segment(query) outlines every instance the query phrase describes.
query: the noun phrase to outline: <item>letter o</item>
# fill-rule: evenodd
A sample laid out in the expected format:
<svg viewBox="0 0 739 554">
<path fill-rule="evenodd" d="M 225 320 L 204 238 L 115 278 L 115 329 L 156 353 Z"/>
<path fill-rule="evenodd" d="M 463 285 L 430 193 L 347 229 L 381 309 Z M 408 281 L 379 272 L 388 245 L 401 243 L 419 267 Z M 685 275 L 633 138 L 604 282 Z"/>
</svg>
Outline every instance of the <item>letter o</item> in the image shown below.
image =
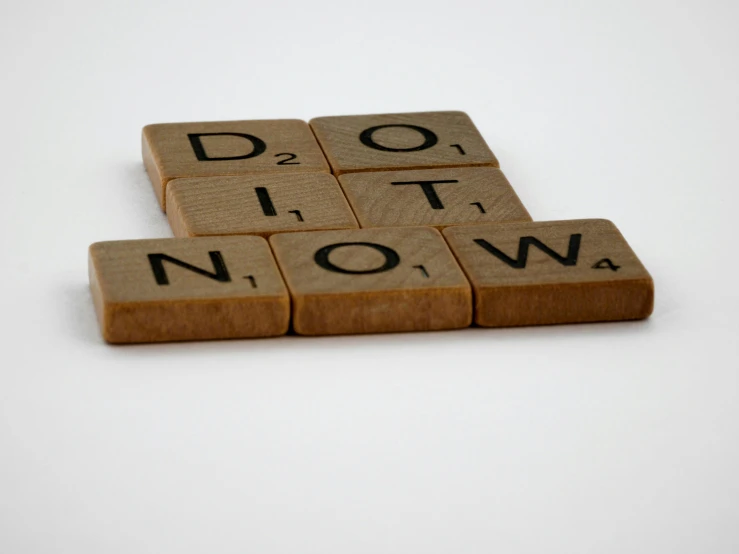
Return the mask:
<svg viewBox="0 0 739 554">
<path fill-rule="evenodd" d="M 321 268 L 337 273 L 357 275 L 362 274 L 374 274 L 384 272 L 395 268 L 400 262 L 400 258 L 396 251 L 388 247 L 379 244 L 366 242 L 346 242 L 344 243 L 338 243 L 326 246 L 318 250 L 314 256 L 314 260 Z M 364 246 L 372 248 L 384 255 L 385 259 L 385 263 L 381 266 L 373 269 L 365 270 L 350 270 L 336 266 L 329 260 L 329 256 L 334 250 L 346 246 Z"/>
<path fill-rule="evenodd" d="M 377 150 L 391 152 L 411 152 L 424 150 L 432 147 L 437 144 L 438 138 L 436 134 L 426 128 L 418 126 L 405 124 L 390 124 L 371 127 L 365 130 L 360 134 L 359 139 L 364 145 Z M 423 136 L 424 141 L 420 146 L 409 148 L 394 148 L 386 147 L 376 143 L 373 139 L 373 135 L 377 130 L 385 128 L 391 128 L 394 127 L 407 128 L 418 132 Z"/>
</svg>

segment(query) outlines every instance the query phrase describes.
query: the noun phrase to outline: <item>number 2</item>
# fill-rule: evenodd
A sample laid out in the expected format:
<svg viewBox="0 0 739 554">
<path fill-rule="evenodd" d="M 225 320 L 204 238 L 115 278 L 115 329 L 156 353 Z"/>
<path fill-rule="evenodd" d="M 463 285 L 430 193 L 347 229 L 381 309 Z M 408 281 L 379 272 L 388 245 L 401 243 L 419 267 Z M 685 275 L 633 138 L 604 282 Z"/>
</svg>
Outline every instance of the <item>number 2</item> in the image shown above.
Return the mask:
<svg viewBox="0 0 739 554">
<path fill-rule="evenodd" d="M 298 165 L 301 163 L 296 161 L 294 162 L 290 161 L 297 158 L 297 155 L 293 153 L 279 153 L 274 155 L 275 157 L 284 156 L 289 156 L 282 160 L 277 162 L 277 165 Z"/>
</svg>

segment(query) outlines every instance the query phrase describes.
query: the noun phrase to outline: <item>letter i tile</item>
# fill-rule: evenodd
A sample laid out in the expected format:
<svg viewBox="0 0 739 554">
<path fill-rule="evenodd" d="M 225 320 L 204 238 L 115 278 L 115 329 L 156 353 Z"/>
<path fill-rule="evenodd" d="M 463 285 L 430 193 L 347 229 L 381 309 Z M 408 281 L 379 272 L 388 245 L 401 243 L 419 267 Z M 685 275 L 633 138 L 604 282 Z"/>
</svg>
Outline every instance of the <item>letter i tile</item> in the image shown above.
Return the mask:
<svg viewBox="0 0 739 554">
<path fill-rule="evenodd" d="M 340 187 L 332 175 L 319 173 L 295 173 L 281 176 L 260 174 L 247 176 L 176 179 L 169 184 L 167 194 L 167 215 L 175 235 L 179 237 L 254 234 L 265 236 L 278 232 L 357 228 L 356 219 Z"/>
</svg>

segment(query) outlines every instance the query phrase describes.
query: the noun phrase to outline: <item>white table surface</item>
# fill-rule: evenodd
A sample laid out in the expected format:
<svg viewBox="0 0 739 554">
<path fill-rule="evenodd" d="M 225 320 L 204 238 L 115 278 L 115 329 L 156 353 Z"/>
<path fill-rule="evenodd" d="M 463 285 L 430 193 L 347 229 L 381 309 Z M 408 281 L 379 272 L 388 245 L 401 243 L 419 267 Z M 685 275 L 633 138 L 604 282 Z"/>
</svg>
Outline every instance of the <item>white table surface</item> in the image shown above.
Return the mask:
<svg viewBox="0 0 739 554">
<path fill-rule="evenodd" d="M 739 239 L 737 235 L 739 124 L 739 4 L 728 0 L 452 2 L 94 2 L 4 2 L 0 8 L 0 147 L 2 168 L 0 302 L 0 553 L 298 553 L 302 554 L 731 553 L 739 552 Z M 86 249 L 94 241 L 172 236 L 140 163 L 140 129 L 153 122 L 285 118 L 448 109 L 468 111 L 535 220 L 602 217 L 614 220 L 654 277 L 657 296 L 654 316 L 645 322 L 452 332 L 110 347 L 101 341 L 88 289 Z"/>
</svg>

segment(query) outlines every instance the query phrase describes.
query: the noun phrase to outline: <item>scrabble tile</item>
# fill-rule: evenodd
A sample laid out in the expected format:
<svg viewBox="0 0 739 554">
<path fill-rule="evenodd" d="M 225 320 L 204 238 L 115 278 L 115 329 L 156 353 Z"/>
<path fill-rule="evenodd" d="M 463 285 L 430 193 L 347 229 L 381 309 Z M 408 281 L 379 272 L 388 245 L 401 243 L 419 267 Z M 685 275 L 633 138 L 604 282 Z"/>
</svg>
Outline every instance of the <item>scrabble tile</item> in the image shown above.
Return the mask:
<svg viewBox="0 0 739 554">
<path fill-rule="evenodd" d="M 509 221 L 532 221 L 530 216 L 500 169 L 485 167 L 472 167 L 405 171 L 348 173 L 340 176 L 339 181 L 362 227 L 433 226 L 440 229 L 451 225 L 474 224 Z"/>
<path fill-rule="evenodd" d="M 110 343 L 124 343 L 275 336 L 286 333 L 289 327 L 290 311 L 289 296 L 266 240 L 260 237 L 242 237 L 163 239 L 103 242 L 93 244 L 89 251 L 90 285 L 103 336 Z"/>
<path fill-rule="evenodd" d="M 169 183 L 167 194 L 167 215 L 174 233 L 177 237 L 220 235 L 257 234 L 265 237 L 277 232 L 330 229 L 358 228 L 358 224 L 340 187 L 332 175 L 317 173 L 266 175 L 177 179 Z"/>
<path fill-rule="evenodd" d="M 457 111 L 325 117 L 313 118 L 310 123 L 326 155 L 335 175 L 353 172 L 471 166 L 485 166 L 498 167 L 498 161 L 467 114 Z"/>
<path fill-rule="evenodd" d="M 372 229 L 279 234 L 270 236 L 270 242 L 289 289 L 293 304 L 293 328 L 298 334 L 315 335 L 434 330 L 467 327 L 472 320 L 472 299 L 470 286 L 438 230 L 428 228 Z"/>
<path fill-rule="evenodd" d="M 153 124 L 142 128 L 142 146 L 144 163 L 161 205 L 165 209 L 166 188 L 169 181 L 178 178 L 207 177 L 262 173 L 281 174 L 301 172 L 331 172 L 313 133 L 305 121 L 298 120 L 258 120 L 253 121 L 200 122 L 188 123 Z"/>
<path fill-rule="evenodd" d="M 653 308 L 654 287 L 651 277 L 614 224 L 606 220 L 582 220 L 451 227 L 444 230 L 443 234 L 472 284 L 475 297 L 475 320 L 478 325 L 490 327 L 642 319 L 650 315 Z"/>
</svg>

